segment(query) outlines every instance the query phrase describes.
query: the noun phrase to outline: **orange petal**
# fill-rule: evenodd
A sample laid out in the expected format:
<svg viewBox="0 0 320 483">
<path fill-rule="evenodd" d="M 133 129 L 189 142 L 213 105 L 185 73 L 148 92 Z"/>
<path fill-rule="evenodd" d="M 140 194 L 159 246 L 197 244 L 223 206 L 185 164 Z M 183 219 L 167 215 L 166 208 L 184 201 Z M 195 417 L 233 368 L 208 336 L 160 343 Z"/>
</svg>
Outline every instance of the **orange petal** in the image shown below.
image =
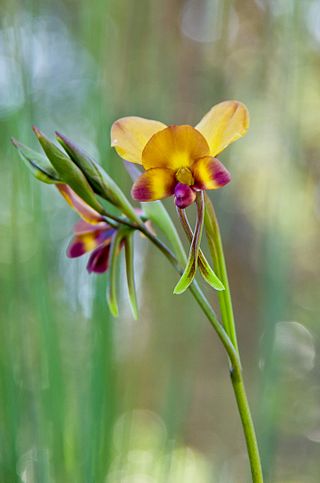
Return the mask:
<svg viewBox="0 0 320 483">
<path fill-rule="evenodd" d="M 230 144 L 243 136 L 247 132 L 249 125 L 249 114 L 245 105 L 237 101 L 225 101 L 214 106 L 202 119 L 197 125 L 196 129 L 201 132 L 209 144 L 210 148 L 210 155 L 215 156 L 228 146 Z"/>
<path fill-rule="evenodd" d="M 132 197 L 137 200 L 144 202 L 158 200 L 169 196 L 173 194 L 176 183 L 174 171 L 162 168 L 154 168 L 147 171 L 140 176 L 134 184 L 131 191 Z"/>
<path fill-rule="evenodd" d="M 69 205 L 79 214 L 81 218 L 89 223 L 94 224 L 101 222 L 103 219 L 103 217 L 85 202 L 66 184 L 58 183 L 56 186 Z"/>
<path fill-rule="evenodd" d="M 194 187 L 203 190 L 207 190 L 216 189 L 221 187 L 230 182 L 231 176 L 229 172 L 219 160 L 215 158 L 209 157 L 204 158 L 200 159 L 194 163 L 191 169 L 194 177 L 195 183 Z"/>
<path fill-rule="evenodd" d="M 203 136 L 196 129 L 191 126 L 185 125 L 180 126 L 170 126 L 163 130 L 153 135 L 144 149 L 142 155 L 142 163 L 145 169 L 156 168 L 168 168 L 176 171 L 178 168 L 191 166 L 195 160 L 201 157 L 209 155 L 209 147 L 207 142 Z"/>
<path fill-rule="evenodd" d="M 142 164 L 141 158 L 143 149 L 151 137 L 157 132 L 167 127 L 161 122 L 138 117 L 133 116 L 131 117 L 124 117 L 114 122 L 111 129 L 111 146 L 115 147 L 118 154 L 125 160 L 135 163 Z"/>
</svg>

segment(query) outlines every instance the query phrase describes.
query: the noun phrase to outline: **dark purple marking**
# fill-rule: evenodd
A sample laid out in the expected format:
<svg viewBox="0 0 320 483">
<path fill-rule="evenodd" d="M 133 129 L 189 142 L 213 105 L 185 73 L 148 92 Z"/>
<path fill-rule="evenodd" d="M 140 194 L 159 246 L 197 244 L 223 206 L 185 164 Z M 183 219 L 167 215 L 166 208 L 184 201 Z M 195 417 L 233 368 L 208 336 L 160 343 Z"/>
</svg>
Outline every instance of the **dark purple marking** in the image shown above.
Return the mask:
<svg viewBox="0 0 320 483">
<path fill-rule="evenodd" d="M 67 249 L 67 256 L 70 258 L 74 258 L 82 256 L 85 252 L 85 247 L 83 243 L 75 238 L 71 241 L 71 242 Z"/>
<path fill-rule="evenodd" d="M 141 201 L 149 201 L 152 197 L 152 192 L 148 184 L 147 184 L 144 179 L 142 182 L 138 180 L 133 186 L 131 192 L 132 197 L 136 200 Z"/>
<path fill-rule="evenodd" d="M 214 161 L 212 173 L 212 178 L 216 183 L 219 186 L 223 186 L 230 182 L 231 180 L 231 175 L 230 173 L 221 162 L 217 159 L 214 160 Z"/>
<path fill-rule="evenodd" d="M 87 269 L 89 273 L 95 272 L 96 273 L 103 273 L 108 270 L 109 264 L 110 244 L 106 245 L 104 245 L 97 248 L 93 251 L 90 257 L 87 265 Z"/>
</svg>

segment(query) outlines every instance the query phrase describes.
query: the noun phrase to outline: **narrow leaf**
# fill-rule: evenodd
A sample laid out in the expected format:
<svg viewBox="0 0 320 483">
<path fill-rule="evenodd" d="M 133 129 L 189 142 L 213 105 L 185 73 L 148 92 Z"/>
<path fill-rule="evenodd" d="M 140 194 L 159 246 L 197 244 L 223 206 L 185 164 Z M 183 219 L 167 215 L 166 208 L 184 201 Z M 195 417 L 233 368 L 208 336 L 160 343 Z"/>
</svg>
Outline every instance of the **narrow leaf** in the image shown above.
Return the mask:
<svg viewBox="0 0 320 483">
<path fill-rule="evenodd" d="M 84 201 L 101 214 L 106 214 L 105 211 L 99 202 L 98 202 L 92 189 L 84 175 L 74 162 L 54 144 L 37 128 L 32 127 L 45 153 L 56 170 L 58 172 L 64 183 L 70 186 Z"/>
<path fill-rule="evenodd" d="M 58 173 L 53 167 L 45 156 L 31 149 L 23 144 L 12 138 L 12 144 L 17 148 L 19 156 L 34 176 L 34 177 L 43 182 L 49 184 L 53 184 L 61 182 L 61 179 Z"/>
<path fill-rule="evenodd" d="M 202 233 L 204 218 L 204 207 L 203 192 L 198 192 L 196 200 L 197 204 L 197 219 L 196 226 L 190 248 L 186 267 L 181 277 L 174 290 L 174 294 L 180 294 L 184 292 L 189 286 L 192 282 L 195 276 L 197 268 L 198 262 L 198 256 L 200 245 Z"/>
<path fill-rule="evenodd" d="M 198 260 L 199 270 L 201 274 L 208 284 L 218 291 L 224 290 L 225 288 L 221 281 L 210 266 L 203 253 L 201 249 L 199 249 Z M 193 233 L 186 215 L 185 210 L 178 209 L 178 213 L 184 230 L 190 242 L 192 241 L 193 237 Z"/>
<path fill-rule="evenodd" d="M 102 167 L 102 166 L 97 163 L 83 150 L 72 141 L 60 133 L 56 132 L 56 137 L 59 142 L 73 161 L 84 174 L 94 191 L 99 195 L 119 208 L 130 219 L 136 223 L 141 224 L 140 218 L 137 215 L 132 206 L 120 188 Z"/>
<path fill-rule="evenodd" d="M 130 303 L 131 308 L 134 319 L 137 320 L 138 318 L 138 309 L 136 293 L 134 275 L 134 262 L 133 239 L 133 232 L 131 232 L 124 238 L 125 248 L 126 272 L 127 280 L 127 284 Z"/>
</svg>

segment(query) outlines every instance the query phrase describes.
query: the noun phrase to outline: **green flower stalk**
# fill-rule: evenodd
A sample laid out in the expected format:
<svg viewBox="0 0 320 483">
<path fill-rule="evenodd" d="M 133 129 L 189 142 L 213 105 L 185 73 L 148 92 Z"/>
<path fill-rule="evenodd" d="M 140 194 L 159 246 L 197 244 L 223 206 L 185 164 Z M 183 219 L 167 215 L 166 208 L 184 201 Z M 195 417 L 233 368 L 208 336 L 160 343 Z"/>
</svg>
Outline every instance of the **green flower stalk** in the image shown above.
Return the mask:
<svg viewBox="0 0 320 483">
<path fill-rule="evenodd" d="M 220 278 L 226 289 L 218 294 L 223 325 L 230 338 L 232 343 L 238 354 L 240 364 L 240 355 L 237 341 L 235 321 L 233 313 L 232 300 L 228 279 L 223 247 L 217 218 L 212 204 L 207 194 L 205 197 L 205 227 L 210 250 L 214 265 Z M 253 482 L 263 482 L 263 478 L 260 458 L 257 440 L 244 385 L 242 371 L 231 362 L 230 367 L 230 375 L 245 435 L 246 443 L 251 467 Z"/>
<path fill-rule="evenodd" d="M 59 192 L 80 217 L 74 228 L 74 235 L 66 253 L 71 259 L 90 253 L 87 268 L 89 273 L 103 274 L 108 271 L 107 300 L 111 314 L 116 317 L 119 312 L 117 279 L 120 254 L 124 252 L 128 294 L 133 316 L 138 318 L 138 308 L 134 276 L 134 236 L 137 231 L 159 249 L 177 272 L 179 278 L 173 292 L 179 294 L 188 290 L 192 295 L 216 332 L 228 356 L 231 380 L 243 429 L 254 483 L 263 483 L 263 478 L 257 441 L 244 385 L 234 317 L 221 236 L 215 212 L 206 191 L 222 187 L 230 181 L 231 177 L 229 172 L 216 157 L 225 147 L 245 134 L 249 124 L 247 108 L 237 101 L 227 101 L 213 107 L 196 126 L 167 126 L 160 122 L 136 117 L 122 118 L 114 123 L 111 130 L 111 143 L 123 159 L 134 182 L 131 194 L 140 203 L 141 209 L 134 208 L 123 192 L 97 162 L 63 134 L 56 133 L 56 138 L 63 151 L 53 143 L 38 129 L 33 129 L 46 155 L 37 153 L 15 140 L 13 142 L 23 160 L 37 179 L 45 183 L 55 185 Z M 160 200 L 173 195 L 181 223 L 189 244 L 188 257 L 173 222 Z M 211 289 L 217 291 L 221 317 L 219 321 L 212 305 L 203 293 L 196 279 L 198 272 Z M 194 231 L 189 225 L 186 209 L 195 202 L 197 216 Z M 201 238 L 204 230 L 207 238 L 213 265 L 209 264 L 201 248 Z M 145 171 L 141 171 L 130 163 L 141 164 Z M 158 233 L 165 235 L 166 243 Z"/>
</svg>

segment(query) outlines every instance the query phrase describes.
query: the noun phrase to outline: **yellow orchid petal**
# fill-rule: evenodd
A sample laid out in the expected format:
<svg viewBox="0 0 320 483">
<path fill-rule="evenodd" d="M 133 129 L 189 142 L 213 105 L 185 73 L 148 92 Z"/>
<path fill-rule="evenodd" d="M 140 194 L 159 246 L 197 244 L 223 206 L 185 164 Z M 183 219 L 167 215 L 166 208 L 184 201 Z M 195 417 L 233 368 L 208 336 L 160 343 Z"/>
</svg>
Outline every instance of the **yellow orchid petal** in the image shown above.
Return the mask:
<svg viewBox="0 0 320 483">
<path fill-rule="evenodd" d="M 148 170 L 141 175 L 133 185 L 131 193 L 133 198 L 139 201 L 145 202 L 149 201 L 160 200 L 173 194 L 176 183 L 175 174 L 173 170 L 162 168 L 154 168 Z"/>
<path fill-rule="evenodd" d="M 209 155 L 209 145 L 201 133 L 191 126 L 187 125 L 183 125 L 179 126 L 173 125 L 153 135 L 144 149 L 142 155 L 142 163 L 145 169 L 156 168 L 168 168 L 176 171 L 180 168 L 191 166 L 196 159 L 204 156 Z"/>
<path fill-rule="evenodd" d="M 133 163 L 142 164 L 142 160 L 141 158 L 143 150 L 150 138 L 157 132 L 166 128 L 166 125 L 161 122 L 134 116 L 122 118 L 114 122 L 111 129 L 111 146 L 113 146 L 121 157 L 126 160 Z"/>
<path fill-rule="evenodd" d="M 193 165 L 191 169 L 194 177 L 195 183 L 195 187 L 202 190 L 208 190 L 220 188 L 230 182 L 231 176 L 229 172 L 219 160 L 215 158 L 211 157 L 204 157 L 204 158 L 197 160 Z"/>
<path fill-rule="evenodd" d="M 211 156 L 215 156 L 228 146 L 230 144 L 243 136 L 247 132 L 249 125 L 249 114 L 245 105 L 237 101 L 225 101 L 214 106 L 202 119 L 195 128 L 204 135 L 210 147 L 210 152 Z"/>
</svg>

